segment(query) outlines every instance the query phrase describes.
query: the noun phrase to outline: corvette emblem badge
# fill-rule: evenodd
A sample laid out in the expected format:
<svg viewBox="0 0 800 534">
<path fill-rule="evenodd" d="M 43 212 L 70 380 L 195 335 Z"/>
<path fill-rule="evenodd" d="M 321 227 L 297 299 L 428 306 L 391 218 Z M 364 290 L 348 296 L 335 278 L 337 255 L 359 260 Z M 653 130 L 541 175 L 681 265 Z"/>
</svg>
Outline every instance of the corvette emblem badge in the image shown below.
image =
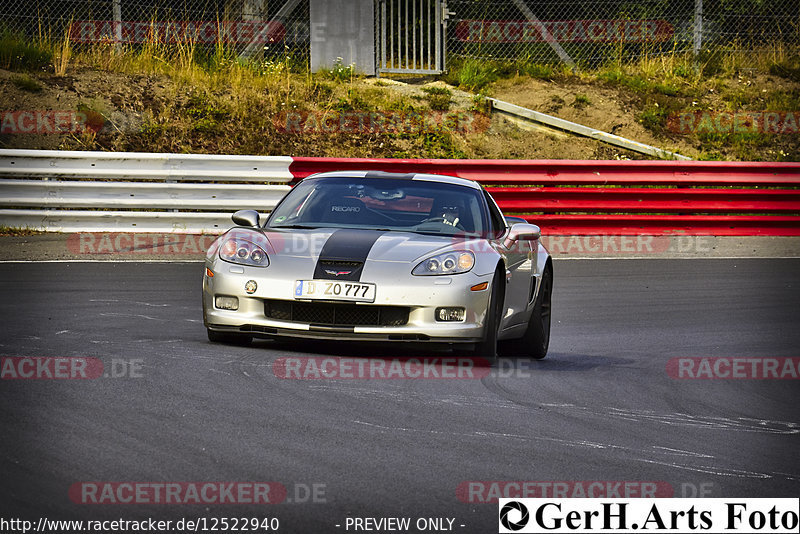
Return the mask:
<svg viewBox="0 0 800 534">
<path fill-rule="evenodd" d="M 351 274 L 354 271 L 343 271 L 327 270 L 326 268 L 325 273 L 334 276 L 338 276 Z"/>
</svg>

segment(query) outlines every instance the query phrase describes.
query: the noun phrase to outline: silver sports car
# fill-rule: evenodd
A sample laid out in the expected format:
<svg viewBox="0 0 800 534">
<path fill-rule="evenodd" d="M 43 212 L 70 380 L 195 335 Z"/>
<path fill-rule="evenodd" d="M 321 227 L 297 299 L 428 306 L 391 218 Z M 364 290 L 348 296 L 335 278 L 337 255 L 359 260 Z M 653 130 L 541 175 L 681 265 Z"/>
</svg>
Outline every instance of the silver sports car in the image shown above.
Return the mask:
<svg viewBox="0 0 800 534">
<path fill-rule="evenodd" d="M 262 225 L 257 211 L 240 210 L 231 217 L 236 226 L 218 238 L 207 251 L 203 284 L 203 317 L 211 342 L 249 342 L 253 336 L 448 344 L 472 355 L 493 359 L 499 353 L 543 358 L 548 351 L 553 274 L 550 255 L 540 242 L 540 228 L 519 218 L 504 217 L 491 196 L 475 181 L 440 175 L 350 171 L 317 174 L 300 181 L 281 201 Z"/>
</svg>

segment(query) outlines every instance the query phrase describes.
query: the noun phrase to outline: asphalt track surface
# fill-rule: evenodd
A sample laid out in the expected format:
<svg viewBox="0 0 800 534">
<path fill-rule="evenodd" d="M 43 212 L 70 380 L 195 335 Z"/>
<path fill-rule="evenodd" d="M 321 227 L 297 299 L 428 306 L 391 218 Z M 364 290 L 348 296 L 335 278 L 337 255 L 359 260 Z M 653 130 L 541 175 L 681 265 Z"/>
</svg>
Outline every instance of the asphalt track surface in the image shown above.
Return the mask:
<svg viewBox="0 0 800 534">
<path fill-rule="evenodd" d="M 202 264 L 84 263 L 0 264 L 1 356 L 92 356 L 109 365 L 112 359 L 137 360 L 141 377 L 101 378 L 93 380 L 0 380 L 1 516 L 7 518 L 89 519 L 211 517 L 279 517 L 282 532 L 343 532 L 346 517 L 451 517 L 456 532 L 497 532 L 497 504 L 462 503 L 455 490 L 464 481 L 664 481 L 681 497 L 702 488 L 712 497 L 788 497 L 800 495 L 800 380 L 678 380 L 668 377 L 665 366 L 672 357 L 797 357 L 800 344 L 800 260 L 581 260 L 556 262 L 551 350 L 546 360 L 507 362 L 483 379 L 443 380 L 279 380 L 271 365 L 278 357 L 324 355 L 369 357 L 423 356 L 428 353 L 373 345 L 258 341 L 249 347 L 209 344 L 201 321 L 200 292 Z M 276 481 L 302 497 L 302 485 L 324 484 L 316 502 L 264 505 L 77 505 L 68 498 L 69 486 L 80 481 Z"/>
</svg>

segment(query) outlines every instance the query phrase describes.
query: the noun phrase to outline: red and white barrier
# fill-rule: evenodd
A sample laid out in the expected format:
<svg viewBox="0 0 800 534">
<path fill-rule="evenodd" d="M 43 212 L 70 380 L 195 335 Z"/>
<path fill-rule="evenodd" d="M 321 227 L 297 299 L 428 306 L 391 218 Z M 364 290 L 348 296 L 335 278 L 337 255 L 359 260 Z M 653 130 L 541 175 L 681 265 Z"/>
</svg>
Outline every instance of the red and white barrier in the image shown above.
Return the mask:
<svg viewBox="0 0 800 534">
<path fill-rule="evenodd" d="M 269 212 L 291 184 L 314 173 L 337 170 L 376 170 L 404 173 L 429 173 L 458 176 L 478 181 L 487 187 L 507 215 L 518 215 L 541 226 L 545 235 L 756 235 L 789 236 L 800 235 L 800 163 L 756 162 L 509 160 L 456 160 L 286 157 L 10 150 L 0 150 L 0 225 L 66 232 L 122 232 L 219 233 L 230 226 L 229 214 L 239 208 Z"/>
</svg>

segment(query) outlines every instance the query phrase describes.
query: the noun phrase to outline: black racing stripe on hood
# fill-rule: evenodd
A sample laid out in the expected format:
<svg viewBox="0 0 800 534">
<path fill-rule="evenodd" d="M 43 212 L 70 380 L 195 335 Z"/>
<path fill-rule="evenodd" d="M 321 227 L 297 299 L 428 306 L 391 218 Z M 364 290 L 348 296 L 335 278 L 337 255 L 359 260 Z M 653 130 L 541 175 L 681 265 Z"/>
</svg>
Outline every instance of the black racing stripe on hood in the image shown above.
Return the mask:
<svg viewBox="0 0 800 534">
<path fill-rule="evenodd" d="M 338 229 L 328 238 L 323 246 L 315 268 L 314 279 L 322 279 L 356 281 L 360 280 L 364 264 L 375 242 L 383 235 L 384 231 L 355 229 Z"/>
</svg>

